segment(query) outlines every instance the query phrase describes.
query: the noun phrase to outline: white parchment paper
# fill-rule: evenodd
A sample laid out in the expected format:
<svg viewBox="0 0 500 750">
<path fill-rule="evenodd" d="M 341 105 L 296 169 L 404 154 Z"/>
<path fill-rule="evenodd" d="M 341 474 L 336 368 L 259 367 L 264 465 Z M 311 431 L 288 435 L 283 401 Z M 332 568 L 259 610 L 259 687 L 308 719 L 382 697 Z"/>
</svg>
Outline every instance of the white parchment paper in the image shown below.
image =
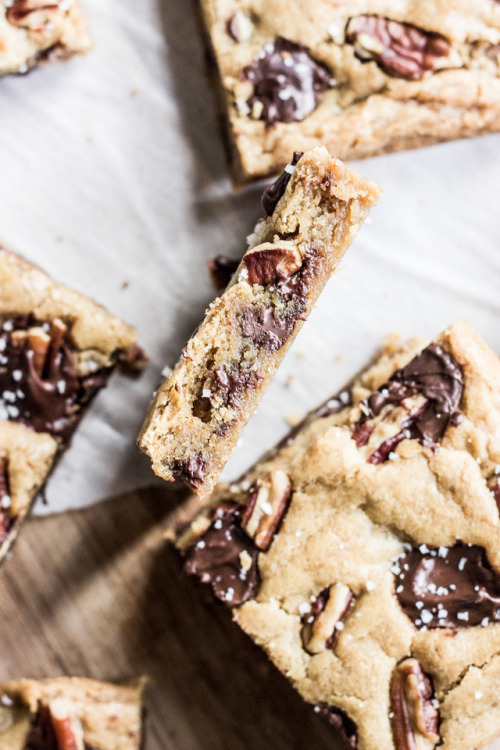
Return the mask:
<svg viewBox="0 0 500 750">
<path fill-rule="evenodd" d="M 96 40 L 95 50 L 86 58 L 0 81 L 0 240 L 47 270 L 50 274 L 96 299 L 139 328 L 141 342 L 151 357 L 151 366 L 137 382 L 117 375 L 93 405 L 48 486 L 48 506 L 39 505 L 38 512 L 52 512 L 81 506 L 154 482 L 148 461 L 135 449 L 135 437 L 163 366 L 173 363 L 214 293 L 206 269 L 206 260 L 219 252 L 241 255 L 248 235 L 260 213 L 260 186 L 234 195 L 229 181 L 212 98 L 204 73 L 203 51 L 193 8 L 188 0 L 82 0 Z M 332 279 L 258 410 L 224 474 L 234 476 L 286 432 L 285 416 L 299 416 L 334 392 L 366 362 L 387 332 L 398 328 L 405 337 L 419 332 L 431 337 L 456 318 L 468 318 L 492 347 L 500 353 L 500 135 L 366 161 L 357 167 L 384 188 L 384 195 L 347 257 L 342 271 Z"/>
</svg>

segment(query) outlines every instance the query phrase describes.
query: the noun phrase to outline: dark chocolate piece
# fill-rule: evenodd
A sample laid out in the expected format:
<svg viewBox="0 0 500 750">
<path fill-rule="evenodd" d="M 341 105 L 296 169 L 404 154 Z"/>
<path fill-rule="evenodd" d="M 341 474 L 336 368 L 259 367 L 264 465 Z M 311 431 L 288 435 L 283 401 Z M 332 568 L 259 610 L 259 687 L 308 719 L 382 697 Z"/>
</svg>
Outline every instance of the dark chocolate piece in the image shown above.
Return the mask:
<svg viewBox="0 0 500 750">
<path fill-rule="evenodd" d="M 485 625 L 490 621 L 500 621 L 500 575 L 491 566 L 482 547 L 458 542 L 452 547 L 428 548 L 425 544 L 404 554 L 397 559 L 393 569 L 396 579 L 396 596 L 403 610 L 418 628 L 455 628 Z"/>
<path fill-rule="evenodd" d="M 207 262 L 208 268 L 214 286 L 217 291 L 221 291 L 227 287 L 239 265 L 239 260 L 231 258 L 223 254 L 219 254 Z"/>
<path fill-rule="evenodd" d="M 308 47 L 291 41 L 282 37 L 277 37 L 274 42 L 269 42 L 256 59 L 242 70 L 242 78 L 251 82 L 255 88 L 248 102 L 251 109 L 258 103 L 262 108 L 262 112 L 258 114 L 258 119 L 264 120 L 268 127 L 278 122 L 288 123 L 302 121 L 316 109 L 321 95 L 328 89 L 334 86 L 335 82 L 329 70 L 311 57 Z"/>
<path fill-rule="evenodd" d="M 0 411 L 4 412 L 7 419 L 25 424 L 38 432 L 46 432 L 64 442 L 68 440 L 76 426 L 83 406 L 88 405 L 100 389 L 106 385 L 111 368 L 103 368 L 87 376 L 79 377 L 74 367 L 70 345 L 65 337 L 66 327 L 61 321 L 55 321 L 50 324 L 38 321 L 31 316 L 18 316 L 4 320 L 0 332 Z"/>
<path fill-rule="evenodd" d="M 193 489 L 196 489 L 200 483 L 204 481 L 206 470 L 206 461 L 201 455 L 197 454 L 184 461 L 180 466 L 173 471 L 174 476 L 180 479 Z"/>
<path fill-rule="evenodd" d="M 4 540 L 5 541 L 12 526 L 13 520 L 10 515 L 10 511 L 11 503 L 8 470 L 7 463 L 5 459 L 0 458 L 0 546 Z"/>
<path fill-rule="evenodd" d="M 427 71 L 433 71 L 441 59 L 450 55 L 451 43 L 443 36 L 437 33 L 425 31 L 410 24 L 402 23 L 374 15 L 361 15 L 351 19 L 348 24 L 345 39 L 355 45 L 357 55 L 363 60 L 375 60 L 382 69 L 390 75 L 411 80 L 421 80 Z"/>
<path fill-rule="evenodd" d="M 277 205 L 284 193 L 293 173 L 295 167 L 302 156 L 303 152 L 296 151 L 293 155 L 291 163 L 287 166 L 279 177 L 269 186 L 264 190 L 261 201 L 262 207 L 267 216 L 272 216 Z"/>
<path fill-rule="evenodd" d="M 327 720 L 329 724 L 333 727 L 349 748 L 356 749 L 358 744 L 357 733 L 357 727 L 354 721 L 342 710 L 332 706 L 318 705 L 314 707 L 315 712 Z"/>
<path fill-rule="evenodd" d="M 281 318 L 277 317 L 276 309 L 272 307 L 262 308 L 256 311 L 252 307 L 248 306 L 244 308 L 242 322 L 242 333 L 257 344 L 262 345 L 270 351 L 277 351 L 281 348 L 291 335 L 295 327 L 296 321 L 296 316 L 289 316 L 285 315 Z"/>
<path fill-rule="evenodd" d="M 434 693 L 431 679 L 422 669 L 418 661 L 413 658 L 409 658 L 398 664 L 393 673 L 390 686 L 391 724 L 395 747 L 399 750 L 414 750 L 421 745 L 416 742 L 417 738 L 428 740 L 433 746 L 439 741 L 438 728 L 438 713 L 433 703 Z"/>
<path fill-rule="evenodd" d="M 40 705 L 37 713 L 35 714 L 25 748 L 24 750 L 60 750 L 57 739 L 52 720 L 52 716 L 49 708 L 44 705 Z"/>
<path fill-rule="evenodd" d="M 262 375 L 258 372 L 251 370 L 246 371 L 238 369 L 226 370 L 221 368 L 215 371 L 211 389 L 211 398 L 216 397 L 222 398 L 224 404 L 233 408 L 239 408 L 242 398 L 248 390 L 253 390 L 262 379 Z"/>
<path fill-rule="evenodd" d="M 254 595 L 259 581 L 257 562 L 258 550 L 253 542 L 241 528 L 241 510 L 239 506 L 219 505 L 214 510 L 214 519 L 209 527 L 186 553 L 184 565 L 184 570 L 189 574 L 198 576 L 202 582 L 211 584 L 216 597 L 223 601 L 232 608 L 242 604 Z"/>
<path fill-rule="evenodd" d="M 418 439 L 423 446 L 435 448 L 450 423 L 457 424 L 462 420 L 457 411 L 464 387 L 461 369 L 455 359 L 436 344 L 431 344 L 403 368 L 396 371 L 386 383 L 362 402 L 364 414 L 353 437 L 359 448 L 367 443 L 374 427 L 369 421 L 378 416 L 386 405 L 403 406 L 405 399 L 421 394 L 426 400 L 424 404 L 408 413 L 407 417 L 401 422 L 401 430 L 395 435 L 382 443 L 368 458 L 369 463 L 378 464 L 383 463 L 403 439 Z"/>
</svg>

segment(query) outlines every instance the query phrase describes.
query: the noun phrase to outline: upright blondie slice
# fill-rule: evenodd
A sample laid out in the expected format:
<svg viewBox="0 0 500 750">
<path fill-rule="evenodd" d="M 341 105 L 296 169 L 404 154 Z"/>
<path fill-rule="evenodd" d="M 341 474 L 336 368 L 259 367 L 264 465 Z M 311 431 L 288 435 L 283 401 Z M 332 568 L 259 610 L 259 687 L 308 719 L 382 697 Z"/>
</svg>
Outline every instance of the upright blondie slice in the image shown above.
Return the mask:
<svg viewBox="0 0 500 750">
<path fill-rule="evenodd" d="M 142 725 L 142 696 L 144 685 L 143 680 L 121 686 L 80 678 L 62 677 L 57 679 L 35 680 L 22 679 L 10 682 L 0 683 L 0 746 L 5 750 L 137 750 L 141 747 Z"/>
<path fill-rule="evenodd" d="M 223 105 L 228 116 L 235 180 L 242 182 L 278 172 L 283 166 L 292 147 L 304 150 L 321 143 L 341 159 L 356 159 L 500 130 L 500 5 L 497 0 L 431 0 L 395 2 L 391 0 L 295 0 L 291 3 L 281 0 L 201 0 L 201 7 L 218 74 Z"/>
<path fill-rule="evenodd" d="M 456 323 L 427 346 L 420 339 L 388 351 L 353 384 L 306 419 L 300 429 L 245 476 L 238 484 L 217 489 L 210 507 L 197 516 L 179 540 L 187 572 L 211 584 L 217 597 L 233 607 L 235 621 L 256 641 L 308 701 L 335 726 L 353 748 L 364 750 L 473 750 L 500 736 L 500 488 L 500 361 L 466 323 Z"/>
<path fill-rule="evenodd" d="M 210 494 L 236 442 L 322 289 L 350 244 L 380 192 L 376 186 L 330 155 L 325 148 L 317 148 L 305 154 L 295 153 L 293 162 L 264 194 L 262 203 L 266 216 L 257 226 L 249 248 L 226 291 L 211 304 L 204 320 L 188 343 L 176 368 L 160 387 L 151 405 L 139 438 L 139 445 L 152 459 L 154 472 L 170 481 L 178 476 L 202 496 Z"/>
<path fill-rule="evenodd" d="M 86 409 L 117 365 L 134 366 L 140 356 L 135 330 L 82 295 L 52 280 L 44 273 L 16 255 L 0 249 L 0 561 L 4 558 L 33 502 L 44 483 L 57 457 L 69 443 L 72 434 Z"/>
<path fill-rule="evenodd" d="M 11 73 L 25 73 L 43 62 L 58 59 L 65 59 L 73 55 L 87 52 L 91 48 L 92 43 L 78 0 L 0 0 L 0 75 Z"/>
</svg>

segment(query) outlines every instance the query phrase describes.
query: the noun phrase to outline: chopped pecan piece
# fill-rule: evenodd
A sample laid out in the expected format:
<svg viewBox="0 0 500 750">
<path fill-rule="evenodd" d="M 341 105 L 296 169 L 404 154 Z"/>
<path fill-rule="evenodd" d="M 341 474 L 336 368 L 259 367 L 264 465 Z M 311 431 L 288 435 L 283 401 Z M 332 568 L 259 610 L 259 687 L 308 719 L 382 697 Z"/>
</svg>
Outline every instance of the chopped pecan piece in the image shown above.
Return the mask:
<svg viewBox="0 0 500 750">
<path fill-rule="evenodd" d="M 443 58 L 450 56 L 451 44 L 446 38 L 439 34 L 422 30 L 412 25 L 395 21 L 374 15 L 362 15 L 353 18 L 349 21 L 346 32 L 346 39 L 355 45 L 356 54 L 363 60 L 375 60 L 385 72 L 394 76 L 412 80 L 420 80 L 427 71 L 432 71 L 443 65 Z"/>
<path fill-rule="evenodd" d="M 264 480 L 259 480 L 257 484 L 250 492 L 250 498 L 242 517 L 242 527 L 253 540 L 256 546 L 261 550 L 266 551 L 269 547 L 288 507 L 292 491 L 292 486 L 288 475 L 281 470 L 274 470 Z"/>
<path fill-rule="evenodd" d="M 339 631 L 343 628 L 343 621 L 351 604 L 353 595 L 348 586 L 339 582 L 327 587 L 321 591 L 312 606 L 310 612 L 306 615 L 302 632 L 303 643 L 307 651 L 312 654 L 320 653 L 335 646 Z"/>
<path fill-rule="evenodd" d="M 50 701 L 49 706 L 50 713 L 57 744 L 57 750 L 85 750 L 82 724 L 72 711 L 71 706 L 68 702 L 62 698 L 57 698 Z"/>
<path fill-rule="evenodd" d="M 46 0 L 14 0 L 11 6 L 7 8 L 6 15 L 8 22 L 13 25 L 22 27 L 33 28 L 41 25 L 48 20 L 50 12 L 59 11 L 59 3 L 47 3 Z"/>
<path fill-rule="evenodd" d="M 433 699 L 434 694 L 430 677 L 424 673 L 418 661 L 412 657 L 403 661 L 395 668 L 390 685 L 391 723 L 394 741 L 397 750 L 432 750 L 440 739 L 437 732 L 438 726 L 438 712 L 434 706 Z"/>
<path fill-rule="evenodd" d="M 298 250 L 292 245 L 287 246 L 285 245 L 277 247 L 267 243 L 261 249 L 257 249 L 247 254 L 244 259 L 244 266 L 247 272 L 247 279 L 249 284 L 267 286 L 276 283 L 280 280 L 287 279 L 301 267 L 302 263 L 302 259 Z"/>
</svg>

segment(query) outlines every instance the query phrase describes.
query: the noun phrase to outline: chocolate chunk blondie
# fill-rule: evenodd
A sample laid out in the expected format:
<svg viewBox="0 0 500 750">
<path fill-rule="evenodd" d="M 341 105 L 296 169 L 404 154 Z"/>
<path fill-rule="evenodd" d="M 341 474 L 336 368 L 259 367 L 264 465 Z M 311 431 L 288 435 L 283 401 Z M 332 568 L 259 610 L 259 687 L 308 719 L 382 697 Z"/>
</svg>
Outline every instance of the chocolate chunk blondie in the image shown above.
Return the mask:
<svg viewBox="0 0 500 750">
<path fill-rule="evenodd" d="M 223 107 L 227 114 L 234 178 L 239 183 L 279 172 L 293 147 L 305 150 L 321 143 L 341 159 L 357 159 L 500 130 L 500 4 L 495 0 L 432 0 L 392 2 L 332 0 L 294 0 L 293 4 L 284 0 L 201 0 L 201 6 L 214 61 Z"/>
<path fill-rule="evenodd" d="M 57 456 L 68 446 L 72 434 L 90 403 L 117 366 L 140 367 L 143 356 L 136 343 L 136 331 L 82 295 L 52 280 L 44 273 L 16 255 L 0 249 L 0 561 L 4 558 L 33 502 L 45 482 Z"/>
<path fill-rule="evenodd" d="M 57 679 L 35 680 L 22 679 L 10 682 L 0 683 L 0 745 L 3 750 L 137 750 L 141 747 L 142 725 L 142 695 L 145 681 L 141 680 L 122 686 L 82 678 L 62 677 Z"/>
<path fill-rule="evenodd" d="M 0 0 L 0 75 L 11 73 L 24 73 L 44 62 L 59 59 L 66 59 L 75 54 L 83 54 L 91 48 L 92 42 L 78 0 Z"/>
<path fill-rule="evenodd" d="M 212 585 L 215 595 L 233 609 L 234 617 L 301 693 L 343 736 L 349 746 L 363 750 L 408 750 L 421 749 L 470 750 L 486 745 L 500 734 L 500 537 L 499 504 L 500 454 L 500 361 L 465 322 L 453 324 L 430 345 L 417 338 L 402 346 L 389 346 L 381 357 L 342 392 L 308 416 L 297 430 L 234 485 L 218 487 L 208 507 L 196 516 L 178 540 L 187 572 Z"/>
<path fill-rule="evenodd" d="M 304 154 L 297 153 L 280 177 L 264 193 L 262 203 L 266 217 L 259 222 L 250 240 L 250 246 L 225 292 L 212 303 L 203 322 L 188 343 L 176 368 L 160 387 L 151 405 L 139 438 L 139 446 L 151 457 L 154 471 L 168 481 L 179 477 L 202 496 L 209 494 L 240 435 L 319 294 L 353 239 L 380 192 L 376 186 L 330 155 L 325 148 L 316 148 Z"/>
</svg>

